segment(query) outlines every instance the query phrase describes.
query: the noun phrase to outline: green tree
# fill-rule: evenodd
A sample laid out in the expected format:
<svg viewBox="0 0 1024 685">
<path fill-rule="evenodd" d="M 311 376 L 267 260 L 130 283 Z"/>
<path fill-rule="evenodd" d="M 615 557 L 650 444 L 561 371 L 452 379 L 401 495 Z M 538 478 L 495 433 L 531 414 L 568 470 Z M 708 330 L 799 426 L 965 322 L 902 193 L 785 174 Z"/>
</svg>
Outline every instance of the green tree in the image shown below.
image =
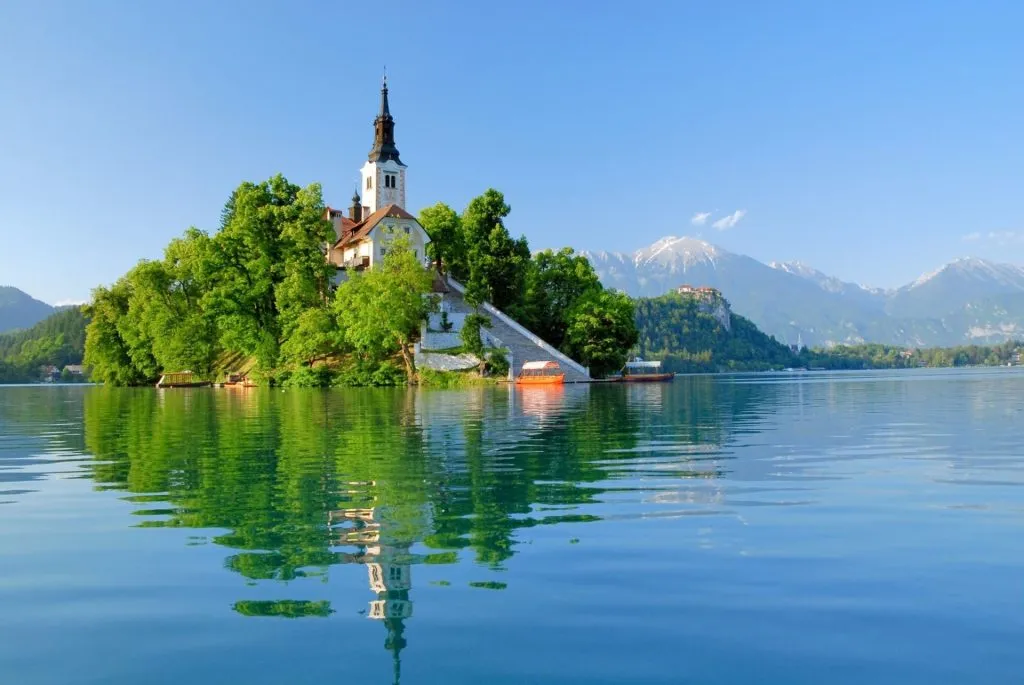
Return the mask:
<svg viewBox="0 0 1024 685">
<path fill-rule="evenodd" d="M 487 300 L 500 309 L 512 311 L 521 305 L 525 291 L 526 277 L 530 262 L 529 246 L 525 238 L 513 239 L 504 225 L 504 219 L 511 209 L 500 192 L 489 188 L 484 194 L 472 200 L 464 211 L 461 219 L 463 239 L 466 246 L 466 274 L 467 300 L 475 306 Z"/>
<path fill-rule="evenodd" d="M 592 374 L 601 377 L 622 367 L 627 358 L 628 352 L 636 343 L 638 338 L 633 301 L 623 293 L 615 291 L 598 291 L 579 299 L 569 314 L 564 346 L 569 355 L 590 368 Z"/>
<path fill-rule="evenodd" d="M 207 269 L 211 277 L 203 302 L 216 318 L 222 345 L 227 349 L 255 356 L 261 369 L 268 370 L 276 366 L 280 346 L 284 339 L 295 333 L 304 308 L 327 304 L 333 268 L 324 260 L 323 247 L 335 236 L 330 223 L 323 218 L 324 208 L 319 184 L 313 184 L 304 189 L 290 183 L 280 174 L 261 184 L 244 183 L 235 190 L 224 209 L 221 229 L 213 239 Z"/>
<path fill-rule="evenodd" d="M 572 248 L 564 248 L 556 252 L 545 250 L 533 256 L 531 267 L 528 272 L 525 298 L 522 309 L 522 317 L 526 326 L 547 342 L 557 347 L 562 346 L 569 323 L 569 315 L 579 300 L 599 292 L 603 289 L 598 277 L 588 259 L 580 255 L 575 255 Z"/>
<path fill-rule="evenodd" d="M 459 281 L 467 279 L 466 250 L 460 217 L 452 208 L 443 203 L 439 203 L 421 210 L 418 221 L 432 240 L 427 247 L 427 254 L 434 262 L 438 269 L 450 274 Z"/>
<path fill-rule="evenodd" d="M 333 305 L 333 309 L 343 340 L 366 362 L 381 362 L 396 354 L 401 354 L 409 380 L 414 379 L 415 371 L 410 346 L 434 304 L 429 296 L 432 283 L 430 272 L 423 268 L 413 254 L 405 236 L 391 236 L 386 256 L 380 267 L 366 272 L 352 274 L 349 279 L 338 287 Z"/>
<path fill-rule="evenodd" d="M 155 380 L 150 372 L 136 365 L 129 351 L 129 345 L 124 339 L 119 325 L 127 314 L 131 292 L 128 282 L 123 277 L 109 288 L 100 287 L 94 290 L 91 304 L 87 306 L 87 313 L 91 318 L 87 328 L 84 361 L 92 370 L 92 378 L 97 381 L 114 385 L 132 385 Z"/>
<path fill-rule="evenodd" d="M 311 366 L 318 362 L 323 361 L 342 350 L 343 340 L 338 328 L 336 318 L 328 308 L 318 306 L 305 310 L 300 314 L 292 333 L 281 346 L 281 355 L 283 360 L 292 364 L 306 364 Z"/>
</svg>

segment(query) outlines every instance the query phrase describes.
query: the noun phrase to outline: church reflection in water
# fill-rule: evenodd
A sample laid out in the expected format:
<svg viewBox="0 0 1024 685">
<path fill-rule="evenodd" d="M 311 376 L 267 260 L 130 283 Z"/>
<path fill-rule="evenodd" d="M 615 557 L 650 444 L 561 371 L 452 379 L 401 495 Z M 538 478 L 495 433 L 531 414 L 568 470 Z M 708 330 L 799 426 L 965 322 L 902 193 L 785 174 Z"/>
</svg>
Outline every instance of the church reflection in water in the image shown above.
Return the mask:
<svg viewBox="0 0 1024 685">
<path fill-rule="evenodd" d="M 340 509 L 328 511 L 328 524 L 333 534 L 331 543 L 336 547 L 356 548 L 356 552 L 344 552 L 339 555 L 340 562 L 366 565 L 370 589 L 376 596 L 369 604 L 367 615 L 369 619 L 383 622 L 387 632 L 384 646 L 392 655 L 394 683 L 399 683 L 401 672 L 401 653 L 407 643 L 405 636 L 405 621 L 413 616 L 413 603 L 409 596 L 412 586 L 412 565 L 420 561 L 409 551 L 414 541 L 405 538 L 401 530 L 409 531 L 408 523 L 413 523 L 415 528 L 426 529 L 427 521 L 425 515 L 420 522 L 404 520 L 402 525 L 391 518 L 391 514 L 408 515 L 409 511 L 392 511 L 389 507 Z M 369 485 L 371 489 L 376 485 L 372 482 L 361 486 Z"/>
<path fill-rule="evenodd" d="M 128 491 L 141 507 L 131 519 L 132 526 L 190 528 L 211 532 L 208 539 L 228 551 L 223 567 L 241 576 L 246 586 L 264 585 L 267 591 L 235 602 L 234 611 L 251 617 L 329 617 L 337 597 L 264 599 L 303 578 L 327 578 L 331 565 L 356 564 L 366 567 L 369 592 L 365 616 L 384 625 L 384 646 L 390 652 L 397 681 L 413 608 L 412 573 L 416 563 L 472 565 L 500 572 L 527 541 L 523 531 L 539 526 L 598 521 L 614 512 L 605 493 L 637 489 L 636 499 L 678 511 L 721 506 L 723 495 L 716 481 L 727 472 L 734 481 L 763 480 L 773 465 L 763 460 L 734 461 L 724 449 L 733 433 L 762 420 L 764 396 L 776 386 L 726 383 L 708 378 L 687 378 L 665 385 L 540 388 L 476 388 L 458 392 L 341 390 L 325 393 L 275 393 L 258 389 L 243 395 L 216 392 L 144 393 L 100 389 L 85 396 L 83 446 L 92 457 L 88 474 L 102 489 Z M 66 405 L 55 402 L 50 409 L 57 418 Z"/>
</svg>

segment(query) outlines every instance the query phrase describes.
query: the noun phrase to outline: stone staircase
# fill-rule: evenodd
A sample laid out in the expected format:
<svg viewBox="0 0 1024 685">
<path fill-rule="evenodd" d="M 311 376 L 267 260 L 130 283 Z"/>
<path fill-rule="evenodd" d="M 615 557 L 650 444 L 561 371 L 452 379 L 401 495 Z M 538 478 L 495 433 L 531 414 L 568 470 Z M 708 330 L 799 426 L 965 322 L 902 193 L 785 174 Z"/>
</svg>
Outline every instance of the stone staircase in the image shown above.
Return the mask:
<svg viewBox="0 0 1024 685">
<path fill-rule="evenodd" d="M 491 347 L 503 347 L 508 349 L 513 375 L 518 374 L 524 362 L 531 361 L 553 361 L 558 363 L 565 375 L 565 381 L 569 383 L 590 382 L 591 378 L 587 369 L 542 340 L 506 315 L 489 304 L 481 306 L 481 313 L 488 317 L 492 324 L 491 328 L 482 331 L 485 344 Z M 463 300 L 464 289 L 462 285 L 449 278 L 448 283 L 453 291 L 446 296 L 456 311 L 472 312 L 472 308 Z"/>
</svg>

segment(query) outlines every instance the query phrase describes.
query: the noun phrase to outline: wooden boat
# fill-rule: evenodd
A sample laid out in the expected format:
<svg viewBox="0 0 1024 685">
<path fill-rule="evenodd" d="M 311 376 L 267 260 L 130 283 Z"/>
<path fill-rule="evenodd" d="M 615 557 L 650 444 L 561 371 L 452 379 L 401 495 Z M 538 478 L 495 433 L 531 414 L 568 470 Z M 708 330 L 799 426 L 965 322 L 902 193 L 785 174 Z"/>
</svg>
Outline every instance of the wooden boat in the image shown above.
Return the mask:
<svg viewBox="0 0 1024 685">
<path fill-rule="evenodd" d="M 661 371 L 662 366 L 660 361 L 645 361 L 636 357 L 635 359 L 627 362 L 617 379 L 623 382 L 662 382 L 674 379 L 674 373 Z"/>
<path fill-rule="evenodd" d="M 557 363 L 552 361 L 530 361 L 523 364 L 521 371 L 515 380 L 516 384 L 523 385 L 541 385 L 564 384 L 564 374 Z"/>
<path fill-rule="evenodd" d="M 167 373 L 162 376 L 155 386 L 158 388 L 184 388 L 203 387 L 212 386 L 212 381 L 198 377 L 190 371 L 182 371 L 184 372 Z"/>
</svg>

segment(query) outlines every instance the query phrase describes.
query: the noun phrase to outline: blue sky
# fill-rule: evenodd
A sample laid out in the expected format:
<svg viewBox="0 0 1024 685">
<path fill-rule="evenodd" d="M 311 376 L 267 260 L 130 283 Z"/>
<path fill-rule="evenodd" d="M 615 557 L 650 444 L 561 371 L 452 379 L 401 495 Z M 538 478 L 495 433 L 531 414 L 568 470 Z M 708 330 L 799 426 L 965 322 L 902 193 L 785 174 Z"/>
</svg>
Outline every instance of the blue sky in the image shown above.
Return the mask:
<svg viewBox="0 0 1024 685">
<path fill-rule="evenodd" d="M 49 302 L 85 299 L 94 285 L 111 282 L 140 258 L 157 258 L 166 242 L 191 225 L 213 230 L 228 194 L 242 180 L 262 180 L 279 171 L 297 183 L 321 182 L 327 203 L 345 206 L 370 145 L 381 71 L 387 64 L 397 141 L 409 171 L 409 210 L 444 201 L 459 209 L 489 186 L 502 190 L 513 209 L 508 225 L 536 248 L 570 245 L 582 249 L 634 250 L 666 235 L 699 235 L 723 247 L 763 260 L 798 259 L 844 279 L 885 287 L 902 284 L 954 257 L 972 255 L 1024 264 L 1024 3 L 1016 2 L 582 2 L 385 2 L 62 2 L 8 0 L 0 6 L 0 279 Z M 706 211 L 703 226 L 690 219 Z"/>
</svg>

